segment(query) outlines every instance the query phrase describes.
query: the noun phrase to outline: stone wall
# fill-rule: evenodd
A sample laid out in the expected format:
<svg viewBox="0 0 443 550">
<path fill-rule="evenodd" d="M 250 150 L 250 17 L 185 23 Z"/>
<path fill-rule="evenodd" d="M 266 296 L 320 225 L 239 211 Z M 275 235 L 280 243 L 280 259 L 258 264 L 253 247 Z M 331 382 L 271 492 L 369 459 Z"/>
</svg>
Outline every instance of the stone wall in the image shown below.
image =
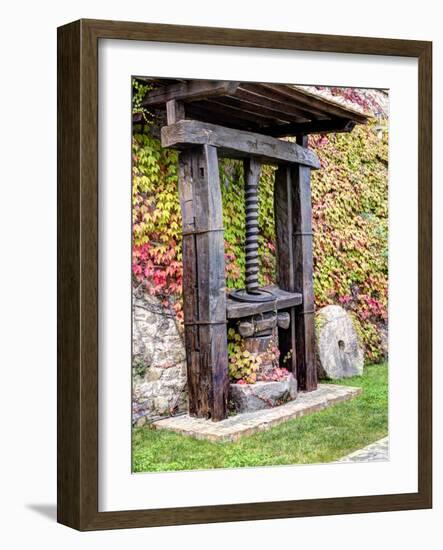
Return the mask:
<svg viewBox="0 0 443 550">
<path fill-rule="evenodd" d="M 175 315 L 164 308 L 158 299 L 140 290 L 133 293 L 133 341 L 132 346 L 133 354 L 132 358 L 133 378 L 133 423 L 140 426 L 153 417 L 164 416 L 187 410 L 186 383 L 186 365 L 184 344 L 176 322 Z"/>
</svg>

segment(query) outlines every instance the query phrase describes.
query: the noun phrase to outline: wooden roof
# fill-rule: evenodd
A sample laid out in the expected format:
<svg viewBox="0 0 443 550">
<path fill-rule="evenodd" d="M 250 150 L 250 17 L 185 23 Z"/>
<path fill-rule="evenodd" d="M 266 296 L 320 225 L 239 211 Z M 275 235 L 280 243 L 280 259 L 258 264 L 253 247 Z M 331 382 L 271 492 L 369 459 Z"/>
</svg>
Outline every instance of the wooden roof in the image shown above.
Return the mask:
<svg viewBox="0 0 443 550">
<path fill-rule="evenodd" d="M 198 80 L 161 79 L 139 78 L 151 83 L 153 87 L 141 104 L 148 108 L 165 109 L 167 101 L 174 99 L 184 102 L 186 117 L 232 128 L 246 130 L 276 137 L 293 136 L 299 134 L 339 132 L 348 132 L 357 124 L 367 123 L 369 116 L 355 109 L 313 93 L 298 86 L 283 84 Z"/>
</svg>

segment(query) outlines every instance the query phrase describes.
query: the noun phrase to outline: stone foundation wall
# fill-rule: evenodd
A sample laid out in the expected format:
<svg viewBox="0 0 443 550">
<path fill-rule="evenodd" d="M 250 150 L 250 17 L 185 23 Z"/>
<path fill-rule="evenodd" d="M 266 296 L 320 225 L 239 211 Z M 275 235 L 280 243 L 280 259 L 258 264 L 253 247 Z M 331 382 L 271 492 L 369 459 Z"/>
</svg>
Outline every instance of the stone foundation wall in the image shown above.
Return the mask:
<svg viewBox="0 0 443 550">
<path fill-rule="evenodd" d="M 164 416 L 187 410 L 186 377 L 186 365 L 184 344 L 176 322 L 175 315 L 164 308 L 158 299 L 139 290 L 133 293 L 133 341 L 132 345 L 133 355 L 132 359 L 133 379 L 133 423 L 139 426 L 144 424 L 153 417 Z"/>
</svg>

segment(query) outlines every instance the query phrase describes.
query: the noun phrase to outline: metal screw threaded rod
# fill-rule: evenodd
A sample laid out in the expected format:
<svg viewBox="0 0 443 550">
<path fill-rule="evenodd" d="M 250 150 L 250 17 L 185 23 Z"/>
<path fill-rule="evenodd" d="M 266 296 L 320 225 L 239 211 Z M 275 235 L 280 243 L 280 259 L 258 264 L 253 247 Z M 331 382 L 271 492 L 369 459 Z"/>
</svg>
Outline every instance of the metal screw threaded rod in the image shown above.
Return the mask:
<svg viewBox="0 0 443 550">
<path fill-rule="evenodd" d="M 258 275 L 259 271 L 258 238 L 259 233 L 258 214 L 258 185 L 260 173 L 260 163 L 252 159 L 244 161 L 245 199 L 245 223 L 246 229 L 245 252 L 245 269 L 246 291 L 251 294 L 258 293 L 259 291 Z"/>
</svg>

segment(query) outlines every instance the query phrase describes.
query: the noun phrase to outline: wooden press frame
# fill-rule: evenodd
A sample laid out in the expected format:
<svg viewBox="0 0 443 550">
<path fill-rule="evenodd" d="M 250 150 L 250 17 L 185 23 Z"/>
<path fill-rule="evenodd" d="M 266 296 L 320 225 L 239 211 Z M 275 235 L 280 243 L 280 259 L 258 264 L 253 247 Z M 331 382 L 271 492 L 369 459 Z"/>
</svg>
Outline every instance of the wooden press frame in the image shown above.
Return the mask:
<svg viewBox="0 0 443 550">
<path fill-rule="evenodd" d="M 225 274 L 223 214 L 218 161 L 220 155 L 243 157 L 245 181 L 257 187 L 262 163 L 277 165 L 275 179 L 274 198 L 277 252 L 276 257 L 278 286 L 280 291 L 286 291 L 291 298 L 299 300 L 297 307 L 287 308 L 290 321 L 289 330 L 279 330 L 279 346 L 282 357 L 292 353 L 290 367 L 300 390 L 311 391 L 317 389 L 317 376 L 315 359 L 311 192 L 310 170 L 320 168 L 320 161 L 308 147 L 307 135 L 298 135 L 296 144 L 268 136 L 185 118 L 185 109 L 182 103 L 173 99 L 166 102 L 167 124 L 161 130 L 161 146 L 182 149 L 179 159 L 178 184 L 182 217 L 183 255 L 183 302 L 189 412 L 192 416 L 222 420 L 228 417 L 228 352 L 227 333 L 228 313 Z M 255 315 L 265 304 L 249 304 Z M 278 309 L 276 295 L 272 307 Z"/>
<path fill-rule="evenodd" d="M 431 42 L 357 37 L 321 35 L 94 20 L 80 20 L 58 28 L 58 522 L 80 530 L 90 530 L 277 518 L 427 508 L 432 506 L 432 215 L 432 46 Z M 418 398 L 418 491 L 414 493 L 223 505 L 107 512 L 98 512 L 98 228 L 97 220 L 98 198 L 98 39 L 119 39 L 312 51 L 413 57 L 418 59 L 419 117 L 418 216 L 419 220 L 418 279 L 419 287 Z"/>
</svg>

